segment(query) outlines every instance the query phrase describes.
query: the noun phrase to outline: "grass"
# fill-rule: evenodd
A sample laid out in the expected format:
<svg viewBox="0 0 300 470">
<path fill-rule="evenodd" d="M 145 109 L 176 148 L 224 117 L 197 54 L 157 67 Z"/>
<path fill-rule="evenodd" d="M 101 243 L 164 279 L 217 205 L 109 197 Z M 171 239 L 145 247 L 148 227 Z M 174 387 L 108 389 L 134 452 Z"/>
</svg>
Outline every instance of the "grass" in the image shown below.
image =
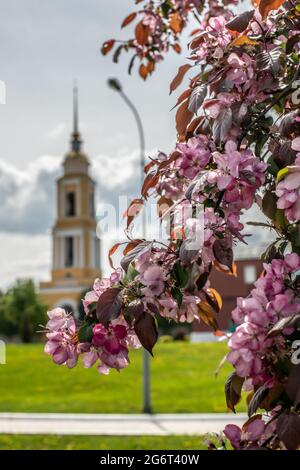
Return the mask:
<svg viewBox="0 0 300 470">
<path fill-rule="evenodd" d="M 26 345 L 8 344 L 7 349 L 7 364 L 0 366 L 0 412 L 59 412 L 102 413 L 139 413 L 141 409 L 142 372 L 141 351 L 131 351 L 131 365 L 120 373 L 112 370 L 109 376 L 100 376 L 95 368 L 85 369 L 79 365 L 74 369 L 70 370 L 63 366 L 55 366 L 49 357 L 44 354 L 42 344 Z M 154 413 L 207 412 L 227 412 L 224 397 L 224 382 L 230 370 L 230 366 L 226 365 L 217 378 L 213 375 L 215 370 L 227 349 L 224 343 L 213 343 L 193 344 L 181 342 L 158 344 L 155 350 L 155 356 L 151 363 L 152 383 L 152 398 Z M 68 438 L 70 443 L 75 442 L 79 445 L 86 438 Z M 245 404 L 239 406 L 238 411 L 245 411 Z M 68 445 L 66 438 L 60 438 L 64 445 Z M 97 443 L 101 440 L 94 438 Z"/>
<path fill-rule="evenodd" d="M 206 450 L 207 447 L 200 436 L 163 436 L 142 436 L 136 437 L 120 436 L 116 437 L 106 436 L 61 436 L 39 435 L 32 436 L 26 435 L 0 435 L 0 450 L 95 450 Z"/>
</svg>

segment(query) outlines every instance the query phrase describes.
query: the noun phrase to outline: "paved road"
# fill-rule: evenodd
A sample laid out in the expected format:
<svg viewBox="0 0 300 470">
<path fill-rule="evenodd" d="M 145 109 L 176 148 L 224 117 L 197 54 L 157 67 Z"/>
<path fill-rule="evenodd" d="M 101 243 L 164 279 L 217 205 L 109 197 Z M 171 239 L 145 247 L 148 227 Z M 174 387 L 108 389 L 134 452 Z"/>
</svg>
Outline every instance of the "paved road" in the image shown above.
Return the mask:
<svg viewBox="0 0 300 470">
<path fill-rule="evenodd" d="M 216 432 L 223 430 L 226 424 L 231 423 L 239 425 L 243 423 L 246 418 L 246 414 L 223 414 L 219 413 L 213 414 L 166 414 L 146 415 L 120 414 L 116 415 L 110 414 L 62 414 L 26 413 L 0 413 L 0 434 L 46 434 L 69 435 L 163 435 L 193 435 Z"/>
</svg>

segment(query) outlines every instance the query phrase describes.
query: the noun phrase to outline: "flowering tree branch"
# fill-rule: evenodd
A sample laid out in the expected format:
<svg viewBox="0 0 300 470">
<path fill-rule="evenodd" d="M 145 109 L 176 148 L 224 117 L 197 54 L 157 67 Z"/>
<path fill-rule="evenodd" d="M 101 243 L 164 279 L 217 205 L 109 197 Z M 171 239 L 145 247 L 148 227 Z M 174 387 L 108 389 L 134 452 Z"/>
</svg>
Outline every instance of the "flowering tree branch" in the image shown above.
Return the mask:
<svg viewBox="0 0 300 470">
<path fill-rule="evenodd" d="M 53 356 L 54 362 L 74 367 L 80 354 L 86 368 L 97 363 L 100 373 L 108 373 L 111 368 L 119 370 L 127 366 L 129 348 L 142 346 L 152 353 L 158 337 L 156 318 L 164 317 L 171 321 L 203 321 L 214 330 L 218 330 L 217 315 L 222 306 L 222 299 L 209 280 L 212 269 L 217 269 L 228 275 L 236 275 L 233 251 L 234 244 L 245 242 L 241 215 L 255 204 L 267 217 L 267 225 L 274 228 L 276 239 L 263 255 L 264 269 L 249 297 L 237 299 L 237 307 L 232 313 L 233 320 L 238 326 L 230 338 L 227 359 L 235 367 L 225 386 L 227 406 L 234 411 L 243 390 L 249 393 L 249 419 L 241 429 L 233 425 L 227 426 L 224 432 L 234 448 L 297 449 L 300 445 L 300 374 L 295 345 L 300 344 L 300 252 L 299 231 L 300 209 L 300 123 L 299 100 L 294 88 L 299 74 L 300 26 L 300 1 L 258 0 L 256 8 L 234 17 L 225 4 L 219 2 L 175 1 L 145 2 L 134 38 L 121 46 L 121 50 L 132 50 L 141 61 L 148 61 L 147 72 L 140 68 L 140 73 L 145 79 L 162 57 L 157 51 L 167 52 L 174 43 L 192 12 L 204 15 L 189 45 L 191 53 L 188 63 L 181 66 L 170 87 L 172 93 L 183 83 L 186 72 L 196 72 L 177 100 L 176 125 L 178 140 L 170 156 L 160 152 L 145 169 L 145 178 L 140 197 L 133 201 L 127 211 L 127 229 L 131 228 L 135 217 L 151 196 L 156 198 L 159 214 L 162 220 L 167 218 L 171 229 L 169 243 L 165 245 L 152 240 L 129 239 L 124 249 L 121 265 L 108 279 L 96 280 L 93 290 L 83 300 L 86 316 L 82 325 L 76 326 L 73 319 L 59 308 L 49 313 L 47 352 Z M 109 40 L 102 48 L 106 54 L 115 44 Z M 136 18 L 135 13 L 123 22 L 124 27 Z M 118 243 L 110 251 L 110 259 L 120 247 Z"/>
</svg>

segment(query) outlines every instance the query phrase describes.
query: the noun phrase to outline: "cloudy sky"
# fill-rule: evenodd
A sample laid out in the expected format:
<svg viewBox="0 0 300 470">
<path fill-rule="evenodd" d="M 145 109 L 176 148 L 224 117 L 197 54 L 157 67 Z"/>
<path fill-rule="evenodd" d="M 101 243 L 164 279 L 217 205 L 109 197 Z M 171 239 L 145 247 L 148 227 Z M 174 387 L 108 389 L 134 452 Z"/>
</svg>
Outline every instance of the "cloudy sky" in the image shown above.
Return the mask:
<svg viewBox="0 0 300 470">
<path fill-rule="evenodd" d="M 159 72 L 145 83 L 135 75 L 129 78 L 125 69 L 129 58 L 124 57 L 119 65 L 112 64 L 111 59 L 100 56 L 99 49 L 103 41 L 114 36 L 121 38 L 129 32 L 121 32 L 119 26 L 122 20 L 133 8 L 133 0 L 12 0 L 2 3 L 0 22 L 1 62 L 1 79 L 6 85 L 6 104 L 0 104 L 0 140 L 1 144 L 0 165 L 0 287 L 10 285 L 16 277 L 32 276 L 36 279 L 48 279 L 51 255 L 50 231 L 54 221 L 55 193 L 54 181 L 60 173 L 60 164 L 68 148 L 72 119 L 72 87 L 74 79 L 78 80 L 80 101 L 80 128 L 84 141 L 84 148 L 93 163 L 93 175 L 97 181 L 99 189 L 97 197 L 98 209 L 105 203 L 116 202 L 116 193 L 135 194 L 138 186 L 137 163 L 138 153 L 138 139 L 132 116 L 117 94 L 107 88 L 106 83 L 108 77 L 117 76 L 140 111 L 145 127 L 147 151 L 152 152 L 156 149 L 170 151 L 175 140 L 174 125 L 174 114 L 170 110 L 174 103 L 174 97 L 168 97 L 168 85 L 184 59 L 172 52 L 164 63 L 159 66 Z M 103 254 L 103 267 L 107 270 L 107 264 Z M 107 250 L 108 240 L 103 245 L 103 251 Z"/>
</svg>

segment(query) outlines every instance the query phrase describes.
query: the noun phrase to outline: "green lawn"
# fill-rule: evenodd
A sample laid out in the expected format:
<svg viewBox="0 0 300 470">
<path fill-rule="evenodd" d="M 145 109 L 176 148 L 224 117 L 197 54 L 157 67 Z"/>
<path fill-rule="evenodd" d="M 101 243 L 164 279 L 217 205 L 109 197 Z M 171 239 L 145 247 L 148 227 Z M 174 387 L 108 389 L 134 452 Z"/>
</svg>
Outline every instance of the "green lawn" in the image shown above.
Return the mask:
<svg viewBox="0 0 300 470">
<path fill-rule="evenodd" d="M 200 436 L 163 436 L 142 436 L 136 437 L 120 436 L 116 437 L 106 436 L 49 436 L 37 435 L 33 436 L 21 435 L 0 435 L 0 449 L 11 450 L 206 450 L 207 447 Z"/>
<path fill-rule="evenodd" d="M 0 411 L 23 412 L 38 412 L 139 413 L 141 409 L 141 351 L 132 351 L 131 356 L 131 365 L 120 373 L 112 370 L 109 376 L 100 376 L 95 368 L 87 370 L 80 366 L 70 370 L 63 366 L 55 366 L 49 357 L 44 354 L 42 343 L 32 345 L 7 345 L 7 364 L 0 366 Z M 156 345 L 154 358 L 151 362 L 152 376 L 152 394 L 153 408 L 156 413 L 205 412 L 227 412 L 224 397 L 224 381 L 231 368 L 227 364 L 216 379 L 214 375 L 215 370 L 227 349 L 226 344 L 220 343 L 193 344 L 182 342 L 173 342 Z M 237 411 L 244 411 L 245 407 L 242 403 Z M 73 438 L 69 442 L 76 442 Z"/>
</svg>

